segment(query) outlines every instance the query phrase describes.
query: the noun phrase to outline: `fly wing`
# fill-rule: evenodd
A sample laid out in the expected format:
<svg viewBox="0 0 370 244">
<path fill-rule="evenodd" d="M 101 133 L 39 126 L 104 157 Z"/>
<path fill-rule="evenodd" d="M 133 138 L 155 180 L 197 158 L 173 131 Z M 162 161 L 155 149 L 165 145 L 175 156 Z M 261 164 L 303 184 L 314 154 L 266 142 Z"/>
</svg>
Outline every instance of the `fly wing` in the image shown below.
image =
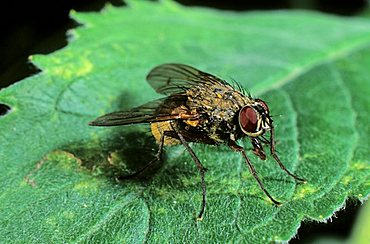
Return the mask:
<svg viewBox="0 0 370 244">
<path fill-rule="evenodd" d="M 93 121 L 88 124 L 94 126 L 114 126 L 134 124 L 155 122 L 164 121 L 175 119 L 180 119 L 179 114 L 173 113 L 173 109 L 182 105 L 186 97 L 177 95 L 179 96 L 172 96 L 152 101 L 138 107 L 125 111 L 120 111 L 107 114 L 97 118 Z"/>
<path fill-rule="evenodd" d="M 226 81 L 219 78 L 215 76 L 199 70 L 193 67 L 187 65 L 181 64 L 162 64 L 152 69 L 147 76 L 147 81 L 153 88 L 157 92 L 161 94 L 168 95 L 183 93 L 188 89 L 192 88 L 196 86 L 210 86 L 216 84 L 226 86 L 230 86 Z"/>
</svg>

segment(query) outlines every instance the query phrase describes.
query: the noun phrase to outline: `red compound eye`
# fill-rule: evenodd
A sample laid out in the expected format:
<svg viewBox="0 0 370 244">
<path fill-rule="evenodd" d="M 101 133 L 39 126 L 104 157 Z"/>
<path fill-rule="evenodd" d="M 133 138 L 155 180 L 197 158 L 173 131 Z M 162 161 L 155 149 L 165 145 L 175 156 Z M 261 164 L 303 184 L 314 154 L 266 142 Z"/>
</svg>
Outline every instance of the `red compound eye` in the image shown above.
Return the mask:
<svg viewBox="0 0 370 244">
<path fill-rule="evenodd" d="M 239 123 L 243 131 L 246 132 L 252 133 L 256 132 L 257 126 L 257 116 L 256 111 L 252 108 L 248 106 L 244 106 L 239 113 Z"/>
</svg>

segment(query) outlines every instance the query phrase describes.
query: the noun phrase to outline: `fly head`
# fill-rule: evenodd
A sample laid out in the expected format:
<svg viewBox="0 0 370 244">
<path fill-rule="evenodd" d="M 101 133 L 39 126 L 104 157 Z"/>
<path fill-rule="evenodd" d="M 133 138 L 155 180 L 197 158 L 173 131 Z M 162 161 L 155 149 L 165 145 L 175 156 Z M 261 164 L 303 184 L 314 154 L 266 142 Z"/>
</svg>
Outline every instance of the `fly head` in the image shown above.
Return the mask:
<svg viewBox="0 0 370 244">
<path fill-rule="evenodd" d="M 245 135 L 252 137 L 257 137 L 263 135 L 266 131 L 270 131 L 272 127 L 272 120 L 269 114 L 269 109 L 267 105 L 263 100 L 259 99 L 255 99 L 253 102 L 243 107 L 239 112 L 238 119 L 240 128 Z"/>
</svg>

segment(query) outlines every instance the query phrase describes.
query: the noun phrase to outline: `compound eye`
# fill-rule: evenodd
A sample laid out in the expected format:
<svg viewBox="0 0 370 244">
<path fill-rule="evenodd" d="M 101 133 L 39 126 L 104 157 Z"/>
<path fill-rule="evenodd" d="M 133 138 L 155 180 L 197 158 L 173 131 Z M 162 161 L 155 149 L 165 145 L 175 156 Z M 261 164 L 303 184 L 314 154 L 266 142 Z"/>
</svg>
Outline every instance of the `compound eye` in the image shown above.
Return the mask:
<svg viewBox="0 0 370 244">
<path fill-rule="evenodd" d="M 243 132 L 253 133 L 256 132 L 257 126 L 258 117 L 257 116 L 256 111 L 252 108 L 248 106 L 244 106 L 239 113 L 239 123 Z"/>
</svg>

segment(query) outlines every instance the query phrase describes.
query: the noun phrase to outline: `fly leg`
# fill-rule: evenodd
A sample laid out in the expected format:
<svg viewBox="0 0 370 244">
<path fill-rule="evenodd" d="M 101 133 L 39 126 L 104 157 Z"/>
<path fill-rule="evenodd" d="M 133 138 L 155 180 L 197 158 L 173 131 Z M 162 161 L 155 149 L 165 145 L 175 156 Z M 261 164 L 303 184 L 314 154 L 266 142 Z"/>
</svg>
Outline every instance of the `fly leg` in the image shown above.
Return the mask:
<svg viewBox="0 0 370 244">
<path fill-rule="evenodd" d="M 270 152 L 273 157 L 283 171 L 287 172 L 286 173 L 297 181 L 303 183 L 307 183 L 307 181 L 306 180 L 295 175 L 288 170 L 282 163 L 276 153 L 275 148 L 274 133 L 274 129 L 275 128 L 271 127 L 270 136 Z"/>
<path fill-rule="evenodd" d="M 144 171 L 154 163 L 161 160 L 161 158 L 163 151 L 164 139 L 166 131 L 164 131 L 161 135 L 159 143 L 159 148 L 157 153 L 155 156 L 155 158 L 148 163 L 143 167 L 137 171 L 131 174 L 123 176 L 118 177 L 118 180 L 123 180 L 135 177 L 140 174 Z"/>
<path fill-rule="evenodd" d="M 229 141 L 229 147 L 235 151 L 237 152 L 241 152 L 241 153 L 246 161 L 246 163 L 250 172 L 256 180 L 262 190 L 272 202 L 276 205 L 281 205 L 281 203 L 273 198 L 265 188 L 256 171 L 254 166 L 253 165 L 250 161 L 245 152 L 243 147 L 237 145 L 235 141 Z"/>
<path fill-rule="evenodd" d="M 205 176 L 206 168 L 202 165 L 200 161 L 197 157 L 194 152 L 189 145 L 185 139 L 179 131 L 175 128 L 173 129 L 176 131 L 177 135 L 181 142 L 185 147 L 191 156 L 197 167 L 199 171 L 201 179 L 202 191 L 202 203 L 201 210 L 197 218 L 198 220 L 202 220 L 203 219 L 203 215 L 205 211 L 206 205 L 206 191 Z"/>
<path fill-rule="evenodd" d="M 253 150 L 252 152 L 256 155 L 262 160 L 266 160 L 266 155 L 264 151 L 263 147 L 258 138 L 252 137 L 251 140 L 251 142 L 253 146 Z"/>
</svg>

